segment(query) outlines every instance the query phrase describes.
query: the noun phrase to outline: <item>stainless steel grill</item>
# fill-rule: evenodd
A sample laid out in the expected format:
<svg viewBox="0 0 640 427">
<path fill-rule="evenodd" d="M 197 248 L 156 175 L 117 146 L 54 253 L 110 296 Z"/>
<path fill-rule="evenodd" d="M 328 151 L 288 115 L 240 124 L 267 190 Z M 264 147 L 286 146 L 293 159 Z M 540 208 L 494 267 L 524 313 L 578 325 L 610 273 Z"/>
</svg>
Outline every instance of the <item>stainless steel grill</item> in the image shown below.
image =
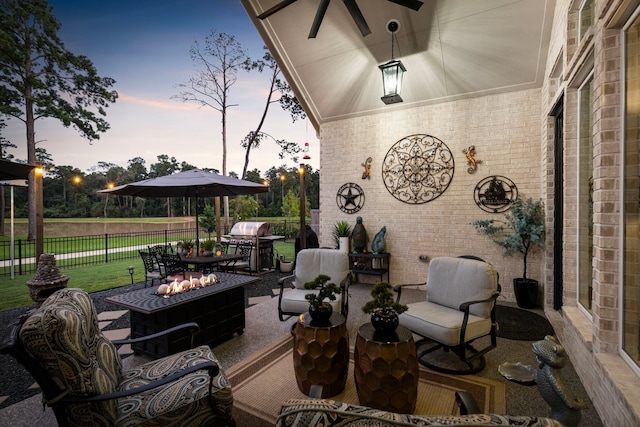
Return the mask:
<svg viewBox="0 0 640 427">
<path fill-rule="evenodd" d="M 249 243 L 253 245 L 250 261 L 250 267 L 251 271 L 258 272 L 265 270 L 269 270 L 273 268 L 274 258 L 273 242 L 277 240 L 284 240 L 285 236 L 276 236 L 272 235 L 270 223 L 266 222 L 237 222 L 232 228 L 227 238 L 229 242 L 229 253 L 234 253 L 237 243 Z"/>
</svg>

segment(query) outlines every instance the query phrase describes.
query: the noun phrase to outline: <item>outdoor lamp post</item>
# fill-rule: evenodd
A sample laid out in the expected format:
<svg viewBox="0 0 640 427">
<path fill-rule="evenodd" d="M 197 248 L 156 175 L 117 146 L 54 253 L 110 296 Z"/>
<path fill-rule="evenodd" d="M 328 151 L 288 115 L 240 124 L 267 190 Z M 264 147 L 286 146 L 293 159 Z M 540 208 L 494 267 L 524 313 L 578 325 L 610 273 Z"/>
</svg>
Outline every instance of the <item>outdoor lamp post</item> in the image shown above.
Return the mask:
<svg viewBox="0 0 640 427">
<path fill-rule="evenodd" d="M 131 277 L 131 284 L 133 285 L 134 266 L 129 266 L 128 269 L 129 273 Z"/>
<path fill-rule="evenodd" d="M 306 228 L 305 197 L 305 165 L 301 163 L 299 167 L 300 185 L 300 206 L 299 210 L 300 214 L 300 249 L 306 249 Z"/>
<path fill-rule="evenodd" d="M 279 178 L 281 182 L 281 199 L 282 209 L 284 212 L 284 193 L 283 188 L 286 177 L 284 174 L 280 174 Z"/>
</svg>

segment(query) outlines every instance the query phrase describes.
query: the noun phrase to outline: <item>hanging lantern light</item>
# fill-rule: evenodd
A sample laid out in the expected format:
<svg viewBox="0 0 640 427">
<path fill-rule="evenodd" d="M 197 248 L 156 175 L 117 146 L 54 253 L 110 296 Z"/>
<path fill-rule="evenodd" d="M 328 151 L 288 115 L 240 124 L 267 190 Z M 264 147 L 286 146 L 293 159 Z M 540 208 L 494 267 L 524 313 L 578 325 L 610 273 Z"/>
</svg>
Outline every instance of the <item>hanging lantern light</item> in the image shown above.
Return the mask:
<svg viewBox="0 0 640 427">
<path fill-rule="evenodd" d="M 400 27 L 398 20 L 390 20 L 387 24 L 387 30 L 392 35 L 391 52 L 391 60 L 385 64 L 378 66 L 382 73 L 383 87 L 383 97 L 380 99 L 387 105 L 403 101 L 400 95 L 401 93 L 403 73 L 407 70 L 406 69 L 400 60 L 394 60 L 394 47 L 395 35 Z"/>
</svg>

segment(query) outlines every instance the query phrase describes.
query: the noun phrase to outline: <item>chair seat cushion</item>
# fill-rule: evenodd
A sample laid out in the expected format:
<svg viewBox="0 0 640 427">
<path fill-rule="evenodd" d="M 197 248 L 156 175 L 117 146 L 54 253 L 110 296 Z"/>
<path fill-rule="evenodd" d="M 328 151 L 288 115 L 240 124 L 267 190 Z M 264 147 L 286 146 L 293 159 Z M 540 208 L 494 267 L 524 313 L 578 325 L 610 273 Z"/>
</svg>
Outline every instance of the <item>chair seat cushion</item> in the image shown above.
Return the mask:
<svg viewBox="0 0 640 427">
<path fill-rule="evenodd" d="M 283 294 L 281 304 L 282 311 L 286 313 L 304 313 L 308 311 L 309 307 L 309 301 L 305 299 L 305 294 L 319 293 L 315 290 L 301 289 L 295 288 Z M 334 311 L 339 313 L 341 309 L 340 295 L 335 301 L 329 301 Z"/>
<path fill-rule="evenodd" d="M 181 379 L 164 386 L 152 389 L 146 392 L 119 399 L 118 403 L 117 426 L 148 425 L 169 426 L 198 425 L 210 425 L 230 418 L 233 401 L 232 391 L 228 380 L 222 371 L 213 379 L 213 406 L 209 393 L 209 378 L 208 371 L 202 370 L 186 375 Z M 208 346 L 201 346 L 138 366 L 123 373 L 119 389 L 126 390 L 142 386 L 191 366 L 208 361 L 219 362 Z M 172 411 L 166 411 L 169 406 Z"/>
<path fill-rule="evenodd" d="M 345 403 L 328 399 L 290 399 L 283 404 L 276 422 L 277 427 L 355 426 L 397 427 L 402 426 L 450 426 L 455 425 L 476 426 L 510 425 L 536 427 L 562 427 L 562 424 L 551 418 L 543 418 L 490 414 L 452 415 L 423 415 L 401 414 Z"/>
<path fill-rule="evenodd" d="M 399 322 L 414 332 L 422 336 L 427 337 L 448 346 L 454 346 L 460 344 L 460 334 L 464 313 L 461 311 L 430 302 L 426 301 L 417 302 L 408 305 L 409 309 L 399 316 Z M 487 334 L 491 331 L 491 319 L 479 317 L 470 314 L 468 324 L 465 333 L 465 342 Z"/>
</svg>

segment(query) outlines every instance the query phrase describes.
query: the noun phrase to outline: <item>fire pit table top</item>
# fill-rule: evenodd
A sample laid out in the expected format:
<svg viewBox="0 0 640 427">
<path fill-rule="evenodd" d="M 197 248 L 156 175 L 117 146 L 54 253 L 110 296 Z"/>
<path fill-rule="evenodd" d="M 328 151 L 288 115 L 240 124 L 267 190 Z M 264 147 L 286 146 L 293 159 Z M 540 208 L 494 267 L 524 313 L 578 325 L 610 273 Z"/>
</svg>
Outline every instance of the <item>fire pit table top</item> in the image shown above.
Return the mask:
<svg viewBox="0 0 640 427">
<path fill-rule="evenodd" d="M 175 307 L 200 298 L 259 281 L 258 277 L 236 274 L 216 272 L 219 282 L 203 287 L 186 291 L 166 297 L 162 295 L 157 295 L 157 286 L 142 289 L 105 298 L 105 301 L 138 312 L 146 314 L 151 314 L 165 310 L 170 307 Z"/>
</svg>

